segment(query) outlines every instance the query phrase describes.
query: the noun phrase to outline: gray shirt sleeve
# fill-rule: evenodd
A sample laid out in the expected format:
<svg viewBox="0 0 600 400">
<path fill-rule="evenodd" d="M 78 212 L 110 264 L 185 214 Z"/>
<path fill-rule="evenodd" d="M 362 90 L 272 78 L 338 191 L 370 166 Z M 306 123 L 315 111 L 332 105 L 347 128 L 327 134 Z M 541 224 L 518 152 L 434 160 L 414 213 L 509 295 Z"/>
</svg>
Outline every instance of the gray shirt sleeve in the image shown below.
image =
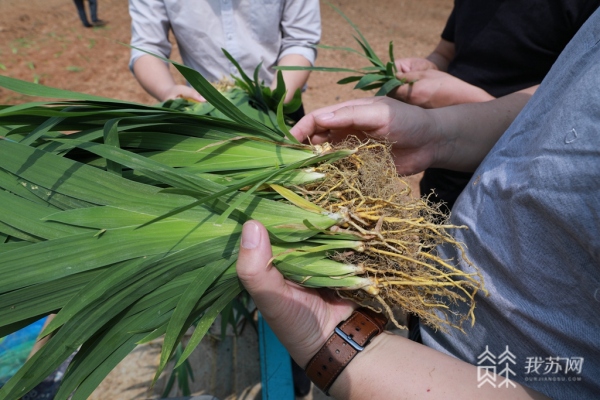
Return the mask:
<svg viewBox="0 0 600 400">
<path fill-rule="evenodd" d="M 304 56 L 313 66 L 316 58 L 317 51 L 315 46 L 319 43 L 321 35 L 321 20 L 319 2 L 318 0 L 306 0 L 302 1 L 294 0 L 288 0 L 285 3 L 281 24 L 282 38 L 281 48 L 278 60 L 289 54 L 298 54 Z"/>
<path fill-rule="evenodd" d="M 168 39 L 170 24 L 166 7 L 163 0 L 129 0 L 129 11 L 131 18 L 131 46 L 143 49 L 151 53 L 159 55 L 166 58 L 170 56 L 172 46 Z M 147 53 L 145 53 L 132 47 L 130 59 L 129 67 L 133 72 L 133 66 L 136 60 Z"/>
</svg>

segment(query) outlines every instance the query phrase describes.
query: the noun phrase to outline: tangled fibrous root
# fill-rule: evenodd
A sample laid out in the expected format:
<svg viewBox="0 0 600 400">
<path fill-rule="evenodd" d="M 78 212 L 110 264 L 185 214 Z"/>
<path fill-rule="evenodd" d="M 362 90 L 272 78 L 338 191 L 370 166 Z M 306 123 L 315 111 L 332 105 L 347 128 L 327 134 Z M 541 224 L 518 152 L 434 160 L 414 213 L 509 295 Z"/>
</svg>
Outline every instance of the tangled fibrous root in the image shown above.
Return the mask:
<svg viewBox="0 0 600 400">
<path fill-rule="evenodd" d="M 233 88 L 236 87 L 235 82 L 233 82 L 231 78 L 226 76 L 223 76 L 219 81 L 211 83 L 215 88 L 221 92 L 224 92 Z"/>
<path fill-rule="evenodd" d="M 392 309 L 399 306 L 404 311 L 418 315 L 423 322 L 435 328 L 447 331 L 448 325 L 461 329 L 462 322 L 469 319 L 474 322 L 474 295 L 484 287 L 481 275 L 466 257 L 463 246 L 452 238 L 448 230 L 462 227 L 448 225 L 446 216 L 426 198 L 416 198 L 412 196 L 409 184 L 397 175 L 389 146 L 371 141 L 362 143 L 355 139 L 351 139 L 336 147 L 357 149 L 355 154 L 333 163 L 320 165 L 319 170 L 327 175 L 327 179 L 303 188 L 305 193 L 312 202 L 332 212 L 343 216 L 344 222 L 332 229 L 351 233 L 359 237 L 365 244 L 363 252 L 346 252 L 333 255 L 336 260 L 364 267 L 364 274 L 374 282 L 374 286 L 352 291 L 339 291 L 340 295 L 351 299 L 358 303 L 386 312 L 396 325 L 401 326 L 393 317 Z M 460 270 L 453 265 L 455 260 L 445 260 L 439 257 L 435 249 L 439 244 L 449 244 L 457 247 L 463 260 L 474 270 L 470 273 Z M 458 303 L 466 303 L 470 309 L 466 315 L 458 315 L 456 310 Z M 450 314 L 457 315 L 450 323 Z"/>
</svg>

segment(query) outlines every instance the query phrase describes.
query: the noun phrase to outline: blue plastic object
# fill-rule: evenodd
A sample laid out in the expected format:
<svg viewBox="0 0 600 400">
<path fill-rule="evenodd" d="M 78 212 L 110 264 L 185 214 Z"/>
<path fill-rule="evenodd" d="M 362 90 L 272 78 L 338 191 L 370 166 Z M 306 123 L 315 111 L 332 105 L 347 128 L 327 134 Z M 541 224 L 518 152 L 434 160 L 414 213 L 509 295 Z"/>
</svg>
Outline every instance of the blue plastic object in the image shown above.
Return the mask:
<svg viewBox="0 0 600 400">
<path fill-rule="evenodd" d="M 291 358 L 289 354 L 259 313 L 258 318 L 258 330 L 261 371 L 262 397 L 263 400 L 291 400 L 295 399 L 293 378 L 292 375 Z"/>
<path fill-rule="evenodd" d="M 25 362 L 34 345 L 47 317 L 45 317 L 20 330 L 0 339 L 0 387 L 2 387 L 17 371 Z"/>
</svg>

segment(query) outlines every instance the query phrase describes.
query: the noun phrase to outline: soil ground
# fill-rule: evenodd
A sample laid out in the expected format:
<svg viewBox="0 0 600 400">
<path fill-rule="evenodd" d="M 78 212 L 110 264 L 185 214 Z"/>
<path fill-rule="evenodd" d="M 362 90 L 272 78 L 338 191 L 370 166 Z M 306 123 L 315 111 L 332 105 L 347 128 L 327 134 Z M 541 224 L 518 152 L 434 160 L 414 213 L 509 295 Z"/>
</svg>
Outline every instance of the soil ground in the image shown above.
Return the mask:
<svg viewBox="0 0 600 400">
<path fill-rule="evenodd" d="M 73 2 L 68 0 L 0 0 L 0 74 L 53 87 L 148 104 L 157 102 L 142 90 L 128 69 L 129 48 L 119 43 L 128 43 L 130 38 L 130 21 L 126 0 L 99 0 L 99 17 L 108 23 L 105 27 L 84 28 L 80 22 Z M 380 57 L 387 59 L 389 41 L 393 41 L 395 56 L 425 56 L 433 49 L 453 4 L 453 0 L 330 0 L 356 24 Z M 258 375 L 258 354 L 240 351 L 256 342 L 256 335 L 248 328 L 250 340 L 230 338 L 219 344 L 205 343 L 204 354 L 200 356 L 196 365 L 203 365 L 208 374 L 203 382 L 209 382 L 209 386 L 194 390 L 196 394 L 211 393 L 223 399 L 259 398 L 260 387 L 252 384 L 252 379 Z M 93 399 L 132 399 L 157 398 L 158 390 L 148 390 L 148 384 L 158 359 L 160 343 L 151 343 L 145 347 L 138 348 L 114 371 L 94 394 Z M 308 112 L 321 107 L 354 98 L 374 95 L 368 92 L 353 91 L 351 86 L 337 86 L 336 81 L 346 76 L 340 73 L 315 72 L 311 75 L 308 88 L 303 97 L 305 108 Z M 326 4 L 321 4 L 323 27 L 322 44 L 357 48 L 351 27 Z M 366 66 L 364 59 L 348 53 L 330 50 L 320 50 L 317 61 L 318 66 L 357 68 Z M 4 89 L 0 89 L 0 104 L 16 104 L 36 100 Z M 247 366 L 255 375 L 238 371 L 238 364 Z M 172 59 L 180 61 L 176 47 Z M 224 376 L 232 381 L 222 382 Z"/>
</svg>

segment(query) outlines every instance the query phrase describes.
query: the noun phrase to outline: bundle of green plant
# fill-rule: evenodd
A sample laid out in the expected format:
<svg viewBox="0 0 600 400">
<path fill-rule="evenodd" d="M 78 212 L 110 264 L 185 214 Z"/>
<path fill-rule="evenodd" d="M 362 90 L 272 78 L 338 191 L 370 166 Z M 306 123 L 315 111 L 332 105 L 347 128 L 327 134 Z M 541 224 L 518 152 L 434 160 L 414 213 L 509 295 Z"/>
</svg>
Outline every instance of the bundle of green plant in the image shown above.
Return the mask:
<svg viewBox="0 0 600 400">
<path fill-rule="evenodd" d="M 0 107 L 0 202 L 0 338 L 48 314 L 58 313 L 43 333 L 51 338 L 0 391 L 0 399 L 17 399 L 32 388 L 79 348 L 65 375 L 57 399 L 86 399 L 103 379 L 138 344 L 165 336 L 157 378 L 173 356 L 179 367 L 198 344 L 219 313 L 243 290 L 234 271 L 242 224 L 249 219 L 259 219 L 271 233 L 276 267 L 288 278 L 308 287 L 329 287 L 353 299 L 384 311 L 398 305 L 418 313 L 424 320 L 441 328 L 457 303 L 464 302 L 471 307 L 464 319 L 473 318 L 473 296 L 482 286 L 475 273 L 461 273 L 429 250 L 437 243 L 456 244 L 446 230 L 451 226 L 430 223 L 432 213 L 425 201 L 412 198 L 396 176 L 385 145 L 351 142 L 341 148 L 313 147 L 299 143 L 289 134 L 280 102 L 273 128 L 239 110 L 195 71 L 176 65 L 186 78 L 223 116 L 199 115 L 165 107 L 143 105 L 62 91 L 0 76 L 0 86 L 26 94 L 68 100 Z M 177 345 L 191 325 L 196 328 L 183 352 Z"/>
<path fill-rule="evenodd" d="M 286 88 L 281 72 L 276 75 L 277 85 L 274 90 L 264 84 L 259 78 L 260 64 L 255 68 L 253 78 L 247 75 L 239 64 L 226 50 L 222 49 L 224 54 L 236 68 L 240 77 L 233 75 L 229 78 L 224 78 L 218 82 L 212 83 L 215 88 L 241 111 L 273 129 L 277 129 L 277 109 L 284 99 L 286 94 Z M 201 115 L 210 115 L 223 119 L 224 115 L 218 109 L 209 102 L 203 102 L 182 98 L 169 100 L 161 104 L 161 106 Z M 298 88 L 288 103 L 281 104 L 284 119 L 287 124 L 292 124 L 296 122 L 291 120 L 287 116 L 298 110 L 302 104 L 301 92 Z"/>
<path fill-rule="evenodd" d="M 273 67 L 278 70 L 303 70 L 327 72 L 342 72 L 351 74 L 351 75 L 336 82 L 342 85 L 357 82 L 353 88 L 365 91 L 378 89 L 374 96 L 384 96 L 393 90 L 400 86 L 409 83 L 405 80 L 396 78 L 397 69 L 393 49 L 393 42 L 389 42 L 388 49 L 389 61 L 385 62 L 377 55 L 357 26 L 336 6 L 329 4 L 332 8 L 346 20 L 357 34 L 354 38 L 360 46 L 361 51 L 355 49 L 350 47 L 342 47 L 322 45 L 316 47 L 327 50 L 331 50 L 342 51 L 357 55 L 369 61 L 370 65 L 359 69 L 353 69 L 337 67 L 329 67 L 313 66 L 309 67 L 285 66 Z"/>
</svg>

